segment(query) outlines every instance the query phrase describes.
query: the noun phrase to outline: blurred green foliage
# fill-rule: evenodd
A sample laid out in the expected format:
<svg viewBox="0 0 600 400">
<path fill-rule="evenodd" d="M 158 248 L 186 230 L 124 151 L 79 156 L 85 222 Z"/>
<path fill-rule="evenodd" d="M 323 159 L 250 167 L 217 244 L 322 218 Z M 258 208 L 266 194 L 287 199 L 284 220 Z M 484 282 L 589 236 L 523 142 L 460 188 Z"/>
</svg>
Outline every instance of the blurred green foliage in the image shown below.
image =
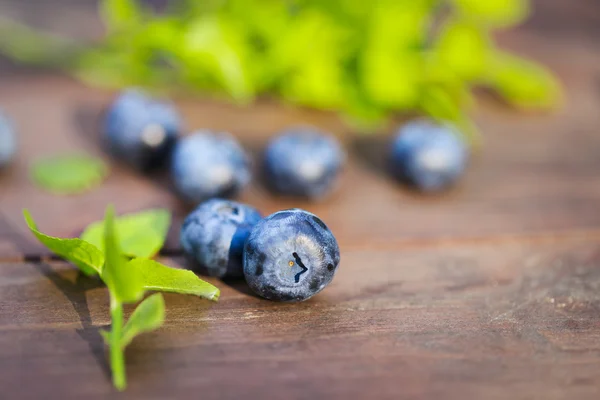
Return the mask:
<svg viewBox="0 0 600 400">
<path fill-rule="evenodd" d="M 465 113 L 472 102 L 471 88 L 484 85 L 498 93 L 509 103 L 520 108 L 548 108 L 557 105 L 560 99 L 559 85 L 549 72 L 541 66 L 497 50 L 490 34 L 496 29 L 507 28 L 520 22 L 529 14 L 528 0 L 201 0 L 170 1 L 167 11 L 158 13 L 135 0 L 101 0 L 100 10 L 108 33 L 102 43 L 79 52 L 73 64 L 79 76 L 92 83 L 117 87 L 132 85 L 160 88 L 192 90 L 230 98 L 239 103 L 248 103 L 260 95 L 273 95 L 294 104 L 336 111 L 356 122 L 377 123 L 400 111 L 428 114 L 436 118 L 453 120 L 470 132 L 474 130 Z"/>
</svg>

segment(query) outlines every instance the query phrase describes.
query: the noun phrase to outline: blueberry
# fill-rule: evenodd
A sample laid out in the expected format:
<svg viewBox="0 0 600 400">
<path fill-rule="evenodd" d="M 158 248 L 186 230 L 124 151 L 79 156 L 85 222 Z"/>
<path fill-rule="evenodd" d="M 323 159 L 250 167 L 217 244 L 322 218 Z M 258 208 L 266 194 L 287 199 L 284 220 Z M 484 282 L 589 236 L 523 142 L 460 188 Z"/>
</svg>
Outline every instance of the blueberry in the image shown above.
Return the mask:
<svg viewBox="0 0 600 400">
<path fill-rule="evenodd" d="M 194 264 L 197 270 L 206 275 L 218 277 L 243 277 L 242 253 L 245 242 L 248 237 L 253 226 L 260 221 L 262 217 L 258 211 L 252 207 L 238 202 L 220 199 L 211 199 L 201 204 L 187 216 L 181 228 L 180 241 L 186 255 Z"/>
<path fill-rule="evenodd" d="M 146 171 L 165 165 L 178 135 L 182 128 L 182 121 L 173 104 L 151 98 L 144 93 L 136 89 L 128 89 L 119 94 L 107 111 L 104 130 L 104 138 L 109 151 L 119 158 L 127 162 L 139 170 Z"/>
<path fill-rule="evenodd" d="M 318 293 L 332 281 L 340 260 L 340 253 L 336 239 L 326 225 L 315 215 L 301 209 L 293 209 L 275 213 L 257 223 L 247 240 L 244 249 L 244 274 L 247 282 L 253 291 L 266 299 L 281 301 L 303 301 Z"/>
<path fill-rule="evenodd" d="M 17 150 L 17 142 L 14 128 L 12 123 L 4 114 L 0 113 L 0 167 L 4 166 L 11 162 Z"/>
<path fill-rule="evenodd" d="M 234 195 L 246 186 L 250 179 L 250 172 L 249 159 L 240 145 L 232 136 L 226 133 L 216 133 L 208 131 L 198 131 L 190 136 L 183 138 L 176 144 L 171 162 L 171 173 L 176 189 L 184 199 L 194 203 L 198 203 L 211 197 L 229 197 Z"/>
<path fill-rule="evenodd" d="M 428 120 L 414 120 L 401 127 L 392 141 L 390 159 L 391 173 L 400 180 L 408 183 L 420 190 L 426 192 L 436 192 L 447 188 L 457 181 L 464 171 L 468 161 L 469 153 L 466 144 L 461 140 L 455 127 L 449 124 L 438 124 Z"/>
<path fill-rule="evenodd" d="M 274 191 L 286 195 L 298 196 L 316 199 L 324 196 L 331 191 L 344 161 L 345 155 L 337 141 L 332 137 L 321 133 L 311 128 L 297 128 L 285 132 L 271 141 L 267 146 L 264 156 L 264 172 L 267 185 Z"/>
</svg>

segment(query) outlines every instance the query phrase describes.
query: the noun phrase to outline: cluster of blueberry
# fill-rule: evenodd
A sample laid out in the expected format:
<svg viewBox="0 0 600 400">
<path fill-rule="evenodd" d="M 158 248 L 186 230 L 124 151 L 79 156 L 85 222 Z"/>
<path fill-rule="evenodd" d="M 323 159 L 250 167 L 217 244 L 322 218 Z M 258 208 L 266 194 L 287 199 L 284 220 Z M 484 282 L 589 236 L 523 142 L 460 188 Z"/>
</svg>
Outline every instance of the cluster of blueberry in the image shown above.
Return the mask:
<svg viewBox="0 0 600 400">
<path fill-rule="evenodd" d="M 145 171 L 168 164 L 174 185 L 181 197 L 193 204 L 201 203 L 185 220 L 181 233 L 181 242 L 185 252 L 204 274 L 225 278 L 244 276 L 252 289 L 265 298 L 283 301 L 298 301 L 306 299 L 321 291 L 332 279 L 340 260 L 338 243 L 328 228 L 317 216 L 300 209 L 281 211 L 263 219 L 257 210 L 247 205 L 219 198 L 235 195 L 249 183 L 251 177 L 250 158 L 234 137 L 228 134 L 201 130 L 179 139 L 179 134 L 183 129 L 182 119 L 172 103 L 152 98 L 135 88 L 121 93 L 110 106 L 105 117 L 104 138 L 110 152 L 140 170 Z M 277 193 L 312 198 L 323 197 L 332 190 L 345 160 L 345 153 L 334 138 L 311 128 L 289 130 L 271 141 L 264 152 L 263 171 L 268 186 Z M 390 171 L 398 179 L 427 192 L 443 190 L 455 182 L 463 172 L 468 161 L 468 150 L 453 126 L 440 124 L 425 120 L 416 120 L 403 125 L 392 140 L 389 161 Z M 0 166 L 9 163 L 15 152 L 17 143 L 10 121 L 0 115 Z"/>
<path fill-rule="evenodd" d="M 150 98 L 136 90 L 127 90 L 116 99 L 107 113 L 105 125 L 105 137 L 108 149 L 116 156 L 126 161 L 140 170 L 146 170 L 169 163 L 172 180 L 177 191 L 182 198 L 194 204 L 215 197 L 229 197 L 236 194 L 250 182 L 251 172 L 250 159 L 236 139 L 227 133 L 200 130 L 178 140 L 177 136 L 182 129 L 182 121 L 172 104 Z M 343 163 L 344 154 L 337 142 L 332 138 L 310 129 L 288 131 L 270 143 L 265 153 L 264 168 L 270 188 L 283 194 L 298 195 L 314 198 L 324 195 L 331 186 Z"/>
<path fill-rule="evenodd" d="M 178 133 L 182 131 L 182 120 L 171 103 L 150 98 L 138 90 L 125 90 L 112 104 L 107 114 L 105 126 L 105 137 L 108 148 L 112 153 L 141 170 L 146 170 L 169 163 L 173 183 L 180 196 L 193 204 L 215 197 L 229 197 L 236 194 L 250 182 L 251 170 L 249 157 L 237 140 L 229 134 L 200 130 L 178 140 Z M 264 152 L 262 167 L 266 183 L 274 192 L 313 199 L 323 197 L 332 190 L 345 160 L 345 153 L 336 139 L 311 128 L 298 128 L 286 131 L 271 141 Z M 415 120 L 402 126 L 390 145 L 390 171 L 396 177 L 424 191 L 432 192 L 446 189 L 460 177 L 468 160 L 467 148 L 452 125 L 439 124 L 426 120 Z"/>
<path fill-rule="evenodd" d="M 332 280 L 340 260 L 339 247 L 332 233 L 318 217 L 304 210 L 296 209 L 281 211 L 264 218 L 252 206 L 220 198 L 234 195 L 247 185 L 251 178 L 249 158 L 239 143 L 230 134 L 201 130 L 178 140 L 177 136 L 182 129 L 182 121 L 172 104 L 150 98 L 136 90 L 127 90 L 118 97 L 108 111 L 105 130 L 108 147 L 114 154 L 142 171 L 168 163 L 172 180 L 180 196 L 191 203 L 200 204 L 183 222 L 180 239 L 185 253 L 200 273 L 221 278 L 245 278 L 250 287 L 263 298 L 281 301 L 302 301 L 318 293 Z M 287 130 L 270 142 L 264 152 L 263 173 L 267 184 L 275 193 L 320 199 L 332 190 L 345 160 L 344 151 L 334 138 L 309 128 Z M 438 191 L 451 185 L 463 172 L 468 156 L 467 148 L 450 125 L 440 125 L 423 119 L 403 125 L 391 144 L 390 171 L 398 178 L 424 191 Z"/>
<path fill-rule="evenodd" d="M 238 278 L 244 276 L 252 291 L 265 298 L 278 301 L 303 301 L 318 293 L 332 280 L 340 260 L 340 252 L 336 239 L 326 225 L 315 215 L 300 209 L 294 209 L 277 212 L 265 218 L 254 208 L 248 205 L 233 201 L 220 199 L 210 199 L 200 204 L 185 220 L 182 226 L 180 240 L 186 256 L 200 273 L 221 278 Z"/>
</svg>

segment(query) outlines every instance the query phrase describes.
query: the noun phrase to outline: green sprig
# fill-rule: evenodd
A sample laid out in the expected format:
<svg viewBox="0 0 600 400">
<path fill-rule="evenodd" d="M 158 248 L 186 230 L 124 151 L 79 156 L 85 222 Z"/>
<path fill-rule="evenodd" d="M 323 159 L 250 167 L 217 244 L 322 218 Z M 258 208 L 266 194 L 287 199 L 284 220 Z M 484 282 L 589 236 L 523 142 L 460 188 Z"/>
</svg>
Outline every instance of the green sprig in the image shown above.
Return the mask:
<svg viewBox="0 0 600 400">
<path fill-rule="evenodd" d="M 467 115 L 472 101 L 471 90 L 479 85 L 489 87 L 518 108 L 552 108 L 560 104 L 560 86 L 552 75 L 535 63 L 507 55 L 497 48 L 493 38 L 494 31 L 512 26 L 524 20 L 530 12 L 529 0 L 383 0 L 361 1 L 335 0 L 236 0 L 205 2 L 179 0 L 160 15 L 137 0 L 101 0 L 100 13 L 107 30 L 103 41 L 79 52 L 76 61 L 64 65 L 87 82 L 112 87 L 138 85 L 161 89 L 189 90 L 227 97 L 243 105 L 262 95 L 276 96 L 289 103 L 339 112 L 359 126 L 374 126 L 398 112 L 423 113 L 437 119 L 448 119 L 473 131 L 468 134 L 469 140 L 476 140 L 476 128 Z M 0 51 L 18 60 L 39 62 L 47 50 L 31 57 L 26 48 L 45 49 L 43 35 L 13 23 L 7 31 L 16 32 L 26 46 L 10 46 L 8 39 L 0 40 Z M 61 49 L 65 44 L 54 39 L 47 45 Z M 446 104 L 440 109 L 439 100 Z"/>
<path fill-rule="evenodd" d="M 56 254 L 71 262 L 88 275 L 98 275 L 107 286 L 110 299 L 111 331 L 100 331 L 109 349 L 110 364 L 114 386 L 119 390 L 124 390 L 127 386 L 124 351 L 125 347 L 139 334 L 157 329 L 163 324 L 165 312 L 164 300 L 159 293 L 150 296 L 141 302 L 125 322 L 123 305 L 140 301 L 147 291 L 160 291 L 194 295 L 214 301 L 218 300 L 220 293 L 219 289 L 200 279 L 190 271 L 172 268 L 148 258 L 138 257 L 130 260 L 128 256 L 140 254 L 154 255 L 164 243 L 171 215 L 165 210 L 150 210 L 116 218 L 113 207 L 108 206 L 103 223 L 94 223 L 84 231 L 84 237 L 89 237 L 96 241 L 97 237 L 101 236 L 102 251 L 97 246 L 97 241 L 93 244 L 83 239 L 75 238 L 60 238 L 47 235 L 39 231 L 29 211 L 23 210 L 25 220 L 30 230 L 40 242 Z M 135 232 L 146 231 L 151 227 L 157 228 L 149 235 L 145 232 L 136 236 Z M 123 251 L 124 243 L 130 251 Z"/>
</svg>

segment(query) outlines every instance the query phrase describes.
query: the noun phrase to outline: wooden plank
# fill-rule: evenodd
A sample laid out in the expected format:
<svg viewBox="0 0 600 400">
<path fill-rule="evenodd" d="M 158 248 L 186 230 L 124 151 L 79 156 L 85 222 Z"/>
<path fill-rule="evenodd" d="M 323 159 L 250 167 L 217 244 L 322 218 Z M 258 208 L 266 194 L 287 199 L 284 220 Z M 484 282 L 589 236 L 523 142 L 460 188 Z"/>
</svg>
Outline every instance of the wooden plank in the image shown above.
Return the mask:
<svg viewBox="0 0 600 400">
<path fill-rule="evenodd" d="M 167 321 L 164 328 L 136 339 L 127 353 L 130 387 L 124 398 L 357 398 L 437 398 L 596 399 L 600 393 L 600 302 L 600 254 L 596 239 L 576 238 L 572 239 L 475 244 L 456 244 L 443 247 L 392 249 L 350 249 L 344 252 L 341 267 L 331 287 L 303 304 L 284 304 L 271 302 L 248 295 L 245 284 L 211 280 L 223 289 L 221 301 L 216 304 L 187 296 L 167 295 Z M 104 346 L 97 330 L 108 324 L 108 294 L 93 279 L 78 277 L 76 271 L 64 263 L 0 264 L 0 386 L 9 398 L 41 398 L 46 392 L 57 398 L 102 397 L 113 394 L 106 372 Z M 179 266 L 177 259 L 164 261 Z"/>
</svg>

